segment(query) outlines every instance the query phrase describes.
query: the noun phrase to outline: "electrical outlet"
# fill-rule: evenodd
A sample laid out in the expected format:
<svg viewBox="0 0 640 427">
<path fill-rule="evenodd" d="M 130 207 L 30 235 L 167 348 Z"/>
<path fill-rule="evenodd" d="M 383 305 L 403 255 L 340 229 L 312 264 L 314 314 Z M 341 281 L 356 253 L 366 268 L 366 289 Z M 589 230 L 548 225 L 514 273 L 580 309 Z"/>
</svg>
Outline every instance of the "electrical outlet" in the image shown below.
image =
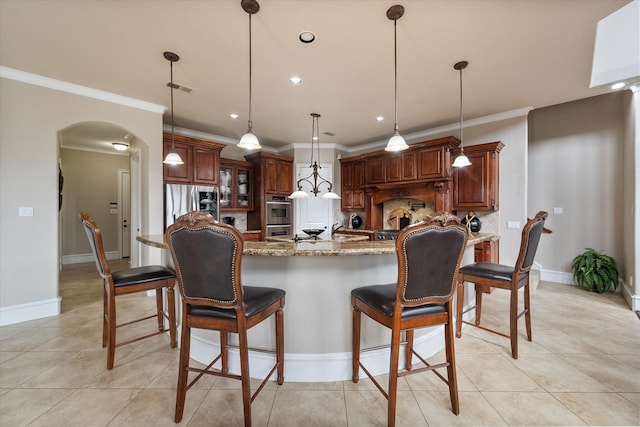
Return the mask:
<svg viewBox="0 0 640 427">
<path fill-rule="evenodd" d="M 554 207 L 553 209 L 553 213 L 556 214 L 563 214 L 563 208 L 561 207 Z"/>
<path fill-rule="evenodd" d="M 520 222 L 518 221 L 508 221 L 507 224 L 507 228 L 510 229 L 520 229 Z"/>
</svg>

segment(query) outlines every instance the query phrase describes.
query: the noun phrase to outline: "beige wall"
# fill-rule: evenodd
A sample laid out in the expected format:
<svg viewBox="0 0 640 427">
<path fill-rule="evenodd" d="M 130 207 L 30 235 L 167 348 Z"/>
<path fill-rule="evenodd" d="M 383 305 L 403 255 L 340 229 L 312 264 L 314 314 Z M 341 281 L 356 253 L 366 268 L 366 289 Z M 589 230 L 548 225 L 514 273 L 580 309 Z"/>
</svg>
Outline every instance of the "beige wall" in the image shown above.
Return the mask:
<svg viewBox="0 0 640 427">
<path fill-rule="evenodd" d="M 27 84 L 4 78 L 0 80 L 0 190 L 1 198 L 0 213 L 0 321 L 11 317 L 11 313 L 3 308 L 40 303 L 45 305 L 39 312 L 50 313 L 50 305 L 58 298 L 58 258 L 59 254 L 58 197 L 58 132 L 78 122 L 97 121 L 112 123 L 129 130 L 145 143 L 136 148 L 140 161 L 140 187 L 146 189 L 141 196 L 141 233 L 162 233 L 162 118 L 160 114 Z M 143 250 L 140 262 L 159 261 L 160 255 Z M 34 207 L 34 217 L 18 217 L 18 207 Z"/>
<path fill-rule="evenodd" d="M 90 254 L 91 250 L 85 233 L 79 220 L 79 212 L 88 212 L 100 227 L 102 233 L 105 252 L 119 252 L 118 241 L 118 234 L 120 230 L 117 214 L 110 213 L 109 203 L 118 201 L 118 170 L 129 170 L 129 156 L 101 153 L 71 149 L 60 149 L 61 166 L 64 178 L 63 201 L 61 214 L 62 257 L 68 256 Z"/>
<path fill-rule="evenodd" d="M 548 207 L 550 215 L 546 224 L 554 233 L 543 238 L 536 261 L 547 270 L 570 272 L 572 259 L 587 247 L 602 250 L 616 259 L 624 273 L 623 240 L 623 231 L 626 224 L 623 214 L 624 141 L 623 110 L 623 91 L 536 110 L 530 114 L 529 152 L 529 204 Z M 553 214 L 553 207 L 563 208 L 563 214 Z"/>
</svg>

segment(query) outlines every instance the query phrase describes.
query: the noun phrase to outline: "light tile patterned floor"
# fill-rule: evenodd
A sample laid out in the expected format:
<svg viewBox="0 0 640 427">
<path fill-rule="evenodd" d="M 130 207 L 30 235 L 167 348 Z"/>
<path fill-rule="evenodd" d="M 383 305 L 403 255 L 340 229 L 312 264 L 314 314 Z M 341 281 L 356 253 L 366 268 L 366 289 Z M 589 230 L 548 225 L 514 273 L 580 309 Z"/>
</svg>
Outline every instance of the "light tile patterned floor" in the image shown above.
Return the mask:
<svg viewBox="0 0 640 427">
<path fill-rule="evenodd" d="M 523 324 L 520 328 L 520 356 L 518 360 L 511 359 L 508 340 L 471 327 L 464 328 L 462 338 L 455 341 L 461 413 L 457 416 L 452 414 L 446 386 L 429 372 L 402 378 L 399 385 L 397 426 L 499 426 L 640 425 L 640 320 L 628 307 L 620 294 L 593 294 L 571 286 L 542 282 L 532 296 L 533 342 L 526 342 Z M 115 369 L 105 370 L 106 355 L 101 346 L 102 289 L 94 263 L 64 266 L 61 289 L 63 315 L 7 326 L 0 328 L 0 426 L 173 426 L 178 349 L 170 349 L 166 335 L 117 349 Z M 350 382 L 269 384 L 254 402 L 252 409 L 254 426 L 384 426 L 386 422 L 386 401 L 368 380 L 361 380 L 357 385 Z M 238 382 L 206 377 L 189 391 L 182 426 L 242 426 L 242 410 Z M 497 291 L 485 298 L 484 321 L 495 324 L 507 319 L 507 294 Z M 120 300 L 121 311 L 153 311 L 154 298 L 138 294 Z M 113 270 L 126 267 L 126 263 L 115 261 Z"/>
</svg>

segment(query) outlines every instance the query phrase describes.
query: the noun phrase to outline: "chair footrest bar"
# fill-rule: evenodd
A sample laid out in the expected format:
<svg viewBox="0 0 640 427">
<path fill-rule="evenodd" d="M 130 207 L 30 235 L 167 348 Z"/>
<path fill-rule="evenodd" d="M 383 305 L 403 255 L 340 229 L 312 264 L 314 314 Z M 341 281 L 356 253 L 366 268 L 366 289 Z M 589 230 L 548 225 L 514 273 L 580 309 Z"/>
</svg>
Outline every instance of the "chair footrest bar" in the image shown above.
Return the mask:
<svg viewBox="0 0 640 427">
<path fill-rule="evenodd" d="M 158 317 L 158 315 L 156 314 L 142 318 L 138 319 L 128 322 L 116 325 L 116 328 L 133 324 L 146 320 Z"/>
<path fill-rule="evenodd" d="M 383 395 L 388 401 L 388 394 L 381 386 L 373 376 L 364 366 L 360 361 L 359 364 L 360 368 L 362 368 L 365 373 L 373 383 Z"/>
<path fill-rule="evenodd" d="M 142 340 L 153 336 L 165 333 L 169 331 L 169 329 L 163 329 L 152 333 L 125 341 L 124 342 L 116 343 L 115 347 L 117 348 L 118 347 Z"/>
<path fill-rule="evenodd" d="M 502 333 L 498 331 L 490 329 L 481 325 L 477 325 L 477 324 L 466 321 L 463 320 L 462 323 L 467 324 L 474 327 L 502 336 L 510 339 L 510 335 Z"/>
<path fill-rule="evenodd" d="M 268 380 L 276 370 L 280 363 L 276 363 L 265 378 L 263 380 L 260 385 L 251 397 L 250 402 L 252 403 L 254 400 L 258 395 L 263 388 L 265 384 L 266 384 Z"/>
</svg>

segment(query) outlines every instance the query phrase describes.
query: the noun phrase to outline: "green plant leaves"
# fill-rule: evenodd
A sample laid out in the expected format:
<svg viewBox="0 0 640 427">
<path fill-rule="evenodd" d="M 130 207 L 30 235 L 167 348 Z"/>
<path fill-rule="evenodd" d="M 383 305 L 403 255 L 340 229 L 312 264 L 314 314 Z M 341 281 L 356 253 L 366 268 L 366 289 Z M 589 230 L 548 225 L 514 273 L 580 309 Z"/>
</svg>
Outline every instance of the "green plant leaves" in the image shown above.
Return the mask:
<svg viewBox="0 0 640 427">
<path fill-rule="evenodd" d="M 572 262 L 573 278 L 579 285 L 591 291 L 595 290 L 599 293 L 603 293 L 607 289 L 614 291 L 618 287 L 619 275 L 615 259 L 592 248 L 586 248 L 584 252 L 574 258 Z"/>
</svg>

